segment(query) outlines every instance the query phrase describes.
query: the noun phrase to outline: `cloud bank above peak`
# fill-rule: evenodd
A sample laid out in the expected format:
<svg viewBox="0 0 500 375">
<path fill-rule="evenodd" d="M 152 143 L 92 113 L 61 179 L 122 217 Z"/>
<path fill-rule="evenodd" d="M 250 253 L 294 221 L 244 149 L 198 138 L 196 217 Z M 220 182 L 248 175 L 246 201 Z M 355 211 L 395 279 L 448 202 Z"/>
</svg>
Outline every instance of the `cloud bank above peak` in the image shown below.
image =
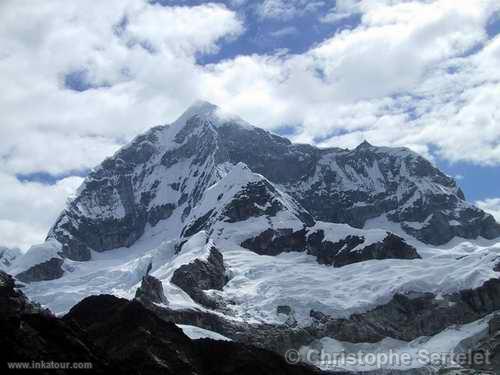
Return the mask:
<svg viewBox="0 0 500 375">
<path fill-rule="evenodd" d="M 431 1 L 403 0 L 342 0 L 332 1 L 230 0 L 221 2 L 183 1 L 110 0 L 106 2 L 50 0 L 35 5 L 27 0 L 5 0 L 0 3 L 0 105 L 2 116 L 0 128 L 0 174 L 11 182 L 5 187 L 15 193 L 42 189 L 46 196 L 68 195 L 71 189 L 16 179 L 19 174 L 43 173 L 65 175 L 93 167 L 134 136 L 152 126 L 171 122 L 197 98 L 206 99 L 258 126 L 279 132 L 283 129 L 294 141 L 315 143 L 324 146 L 354 147 L 365 139 L 376 145 L 407 146 L 431 158 L 493 166 L 500 166 L 500 105 L 498 99 L 500 92 L 500 5 L 498 1 L 440 0 Z M 47 215 L 30 211 L 22 218 L 7 210 L 1 210 L 2 238 L 14 238 L 21 228 L 29 240 L 10 240 L 5 244 L 25 246 L 47 226 Z M 294 48 L 306 33 L 317 38 L 306 48 Z M 55 199 L 58 211 L 65 201 Z M 0 207 L 6 204 L 6 198 L 0 198 Z"/>
</svg>

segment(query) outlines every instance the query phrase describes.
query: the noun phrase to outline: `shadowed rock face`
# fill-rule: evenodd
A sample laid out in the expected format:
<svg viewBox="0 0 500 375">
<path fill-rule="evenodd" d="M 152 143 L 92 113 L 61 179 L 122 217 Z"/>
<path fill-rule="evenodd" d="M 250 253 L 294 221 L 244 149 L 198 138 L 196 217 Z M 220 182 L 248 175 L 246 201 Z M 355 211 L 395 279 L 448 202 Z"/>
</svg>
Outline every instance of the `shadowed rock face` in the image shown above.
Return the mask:
<svg viewBox="0 0 500 375">
<path fill-rule="evenodd" d="M 304 251 L 316 257 L 319 263 L 338 267 L 373 259 L 419 259 L 420 257 L 415 248 L 409 245 L 401 238 L 391 233 L 387 234 L 383 241 L 371 244 L 363 247 L 361 246 L 365 240 L 363 237 L 350 235 L 336 243 L 325 240 L 324 230 L 320 230 L 309 234 L 306 229 L 294 232 L 290 229 L 286 229 L 278 230 L 268 229 L 254 238 L 248 239 L 241 243 L 241 246 L 261 255 L 277 255 L 284 252 L 297 252 Z M 353 251 L 356 246 L 360 248 Z"/>
<path fill-rule="evenodd" d="M 254 252 L 260 255 L 277 255 L 286 252 L 296 252 L 305 251 L 307 242 L 306 237 L 306 230 L 294 231 L 290 229 L 284 229 L 278 230 L 268 229 L 254 238 L 248 239 L 241 243 L 241 246 Z"/>
<path fill-rule="evenodd" d="M 31 303 L 21 290 L 16 289 L 16 283 L 14 278 L 8 274 L 0 270 L 0 317 L 7 318 L 20 315 L 21 314 L 32 314 L 36 313 L 49 314 L 48 310 L 43 309 L 37 304 Z"/>
<path fill-rule="evenodd" d="M 280 211 L 286 209 L 280 201 L 276 199 L 280 194 L 272 184 L 262 179 L 261 181 L 249 184 L 241 190 L 225 208 L 223 215 L 226 221 L 231 223 L 244 221 L 252 217 L 263 216 L 274 216 Z M 314 225 L 314 220 L 310 214 L 299 206 L 296 207 L 299 209 L 297 216 L 304 224 L 309 226 Z"/>
<path fill-rule="evenodd" d="M 225 269 L 222 254 L 216 248 L 212 247 L 209 255 L 206 261 L 197 259 L 191 263 L 179 267 L 174 273 L 172 277 L 171 282 L 185 291 L 194 301 L 211 308 L 216 308 L 218 303 L 206 295 L 203 291 L 210 290 L 222 290 L 227 281 L 225 274 Z"/>
<path fill-rule="evenodd" d="M 98 296 L 87 298 L 77 305 L 64 317 L 64 321 L 73 321 L 83 328 L 88 336 L 113 362 L 142 374 L 293 374 L 314 374 L 320 372 L 311 367 L 288 365 L 282 357 L 275 353 L 238 343 L 207 340 L 191 340 L 174 324 L 166 321 L 136 301 L 131 302 L 111 296 Z"/>
<path fill-rule="evenodd" d="M 357 236 L 349 236 L 342 240 L 336 243 L 323 240 L 324 236 L 323 231 L 319 231 L 310 235 L 308 241 L 308 252 L 312 255 L 316 256 L 320 264 L 332 265 L 335 267 L 341 267 L 347 265 L 373 259 L 419 259 L 421 258 L 414 247 L 409 245 L 401 238 L 391 233 L 387 233 L 387 235 L 382 242 L 377 242 L 353 251 L 353 249 L 363 243 L 364 239 Z"/>
<path fill-rule="evenodd" d="M 145 275 L 142 280 L 141 285 L 136 291 L 135 298 L 142 301 L 146 301 L 154 303 L 159 303 L 168 304 L 168 300 L 164 293 L 163 288 L 161 281 L 154 277 L 150 275 Z"/>
<path fill-rule="evenodd" d="M 0 270 L 0 348 L 0 371 L 8 374 L 7 362 L 33 361 L 76 362 L 91 362 L 93 366 L 93 373 L 103 374 L 107 367 L 106 362 L 95 348 L 86 339 L 82 331 L 70 324 L 65 323 L 55 317 L 47 310 L 42 309 L 39 305 L 31 303 L 20 290 L 16 289 L 15 279 Z M 54 370 L 36 370 L 35 372 L 42 374 L 54 373 Z"/>
<path fill-rule="evenodd" d="M 488 371 L 494 371 L 500 369 L 500 315 L 497 314 L 490 320 L 488 329 L 483 338 L 469 347 L 473 354 L 485 354 L 488 360 L 487 363 L 463 363 L 464 367 L 473 368 L 477 370 Z"/>
<path fill-rule="evenodd" d="M 24 271 L 16 275 L 17 279 L 23 282 L 33 282 L 56 279 L 61 277 L 64 273 L 63 269 L 61 268 L 63 264 L 63 260 L 60 258 L 52 258 L 44 262 L 36 265 L 35 265 Z"/>
<path fill-rule="evenodd" d="M 386 337 L 390 337 L 401 340 L 410 341 L 422 336 L 432 336 L 442 331 L 444 327 L 448 327 L 458 324 L 465 324 L 478 320 L 495 311 L 500 309 L 500 279 L 491 279 L 478 288 L 463 291 L 438 299 L 431 293 L 406 295 L 396 294 L 390 302 L 363 314 L 354 314 L 348 319 L 322 318 L 314 336 L 321 337 L 330 336 L 342 341 L 357 342 L 377 342 Z"/>
</svg>

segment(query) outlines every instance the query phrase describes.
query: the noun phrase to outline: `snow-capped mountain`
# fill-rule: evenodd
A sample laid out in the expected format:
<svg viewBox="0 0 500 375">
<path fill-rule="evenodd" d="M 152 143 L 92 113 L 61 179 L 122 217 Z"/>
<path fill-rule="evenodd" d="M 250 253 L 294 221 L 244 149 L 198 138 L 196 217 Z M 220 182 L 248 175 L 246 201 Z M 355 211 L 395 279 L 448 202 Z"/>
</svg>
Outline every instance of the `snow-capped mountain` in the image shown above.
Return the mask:
<svg viewBox="0 0 500 375">
<path fill-rule="evenodd" d="M 365 142 L 353 150 L 302 145 L 253 126 L 211 104 L 199 101 L 172 124 L 155 127 L 139 136 L 91 172 L 50 230 L 46 242 L 13 259 L 5 269 L 26 284 L 25 294 L 61 314 L 87 296 L 104 293 L 132 299 L 140 286 L 140 296 L 156 296 L 148 307 L 180 324 L 196 325 L 233 339 L 260 345 L 279 352 L 292 348 L 370 343 L 383 350 L 386 338 L 398 340 L 400 347 L 426 336 L 435 336 L 448 327 L 478 322 L 474 329 L 485 326 L 489 315 L 500 308 L 500 286 L 497 282 L 500 260 L 500 225 L 489 215 L 467 202 L 458 185 L 421 156 L 405 148 L 375 147 Z M 472 331 L 465 326 L 462 340 Z"/>
<path fill-rule="evenodd" d="M 500 236 L 500 227 L 492 217 L 465 201 L 463 194 L 452 179 L 442 173 L 423 158 L 407 149 L 377 148 L 364 143 L 354 150 L 320 149 L 307 145 L 295 145 L 286 139 L 252 126 L 237 118 L 223 114 L 217 107 L 207 103 L 198 103 L 188 109 L 174 124 L 154 128 L 139 137 L 112 157 L 106 160 L 87 177 L 78 195 L 62 214 L 47 236 L 62 243 L 65 256 L 75 260 L 89 260 L 91 250 L 102 251 L 131 245 L 144 234 L 145 229 L 168 219 L 175 228 L 189 220 L 191 212 L 203 197 L 205 191 L 227 173 L 230 166 L 243 162 L 253 172 L 264 176 L 278 189 L 296 199 L 315 219 L 328 222 L 345 223 L 361 229 L 368 220 L 385 215 L 390 222 L 401 223 L 403 230 L 425 243 L 441 245 L 455 237 L 492 239 Z"/>
</svg>

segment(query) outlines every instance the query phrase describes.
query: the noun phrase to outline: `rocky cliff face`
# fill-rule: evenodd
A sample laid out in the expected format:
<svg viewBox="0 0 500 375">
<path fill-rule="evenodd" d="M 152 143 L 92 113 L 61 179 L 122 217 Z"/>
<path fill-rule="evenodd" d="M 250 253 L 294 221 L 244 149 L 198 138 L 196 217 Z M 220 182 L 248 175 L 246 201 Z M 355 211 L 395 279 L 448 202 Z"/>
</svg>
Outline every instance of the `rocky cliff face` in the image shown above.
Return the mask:
<svg viewBox="0 0 500 375">
<path fill-rule="evenodd" d="M 90 173 L 78 194 L 61 215 L 47 236 L 62 242 L 64 254 L 73 260 L 89 260 L 91 250 L 99 252 L 121 247 L 128 247 L 140 238 L 147 227 L 153 227 L 163 220 L 187 222 L 191 212 L 211 185 L 223 177 L 229 166 L 244 162 L 252 172 L 261 174 L 273 185 L 270 189 L 279 189 L 294 198 L 312 218 L 323 221 L 348 224 L 361 229 L 367 220 L 385 215 L 391 221 L 401 224 L 403 230 L 425 243 L 437 245 L 445 243 L 454 237 L 475 238 L 480 236 L 490 239 L 500 236 L 500 227 L 491 216 L 466 202 L 463 194 L 454 181 L 422 157 L 407 149 L 395 149 L 372 146 L 365 142 L 354 150 L 332 149 L 320 149 L 313 146 L 293 144 L 286 139 L 247 124 L 243 120 L 219 115 L 219 108 L 206 103 L 199 103 L 188 110 L 173 124 L 154 128 L 140 136 Z M 233 206 L 230 215 L 249 215 L 241 207 Z M 268 197 L 258 197 L 260 186 L 254 185 L 256 202 Z"/>
</svg>

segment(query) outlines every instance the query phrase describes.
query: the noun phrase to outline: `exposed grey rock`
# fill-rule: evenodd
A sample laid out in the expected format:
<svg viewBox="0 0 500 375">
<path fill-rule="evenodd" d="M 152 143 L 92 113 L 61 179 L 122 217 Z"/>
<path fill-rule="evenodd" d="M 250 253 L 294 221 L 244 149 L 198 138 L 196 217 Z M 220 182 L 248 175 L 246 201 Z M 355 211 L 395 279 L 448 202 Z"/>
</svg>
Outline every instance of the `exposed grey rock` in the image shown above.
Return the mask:
<svg viewBox="0 0 500 375">
<path fill-rule="evenodd" d="M 280 305 L 278 306 L 277 307 L 277 314 L 279 314 L 290 315 L 292 312 L 292 308 L 290 306 L 286 305 Z"/>
<path fill-rule="evenodd" d="M 16 278 L 21 281 L 26 283 L 56 279 L 61 277 L 64 273 L 62 266 L 64 262 L 62 258 L 52 258 L 44 262 L 36 265 L 35 265 L 24 271 L 16 275 Z"/>
<path fill-rule="evenodd" d="M 156 303 L 168 304 L 168 300 L 164 293 L 163 287 L 161 281 L 154 277 L 150 275 L 145 275 L 142 279 L 141 286 L 136 290 L 135 298 L 142 301 L 146 301 Z"/>
<path fill-rule="evenodd" d="M 431 294 L 396 294 L 391 301 L 368 312 L 353 315 L 346 319 L 333 318 L 319 311 L 311 311 L 311 316 L 315 319 L 315 323 L 308 327 L 300 328 L 293 328 L 283 325 L 236 323 L 218 315 L 191 310 L 177 311 L 153 307 L 162 318 L 179 323 L 196 325 L 219 333 L 232 339 L 284 353 L 289 349 L 295 349 L 313 344 L 315 340 L 325 337 L 329 337 L 348 342 L 378 342 L 387 337 L 408 341 L 424 336 L 432 336 L 440 332 L 446 327 L 459 324 L 465 324 L 481 319 L 492 312 L 500 309 L 500 280 L 492 279 L 479 288 L 465 291 L 437 299 Z M 290 309 L 282 308 L 282 311 Z"/>
<path fill-rule="evenodd" d="M 310 312 L 309 316 L 315 320 L 316 322 L 323 323 L 327 321 L 328 320 L 328 316 L 325 314 L 319 311 L 316 311 L 312 309 Z"/>
<path fill-rule="evenodd" d="M 18 248 L 10 248 L 2 246 L 0 246 L 0 268 L 3 267 L 7 268 L 11 265 L 14 260 L 20 256 L 21 256 L 21 250 Z"/>
<path fill-rule="evenodd" d="M 215 247 L 211 247 L 209 256 L 206 261 L 196 259 L 191 263 L 182 266 L 175 270 L 171 280 L 171 282 L 182 289 L 196 302 L 210 308 L 218 308 L 218 302 L 206 295 L 203 291 L 210 290 L 221 290 L 227 281 L 225 274 L 225 268 L 222 255 Z"/>
<path fill-rule="evenodd" d="M 277 306 L 277 315 L 281 314 L 287 317 L 286 322 L 285 320 L 285 325 L 292 328 L 297 326 L 297 321 L 295 317 L 295 314 L 294 309 L 287 305 L 279 305 L 281 306 Z"/>
<path fill-rule="evenodd" d="M 163 128 L 157 127 L 138 137 L 129 145 L 125 147 L 112 157 L 107 159 L 87 177 L 77 197 L 67 206 L 50 231 L 47 237 L 57 239 L 63 246 L 63 254 L 72 260 L 83 261 L 90 259 L 91 250 L 99 252 L 132 245 L 143 234 L 146 224 L 156 225 L 159 221 L 169 217 L 176 206 L 171 201 L 158 205 L 151 205 L 159 185 L 159 181 L 155 181 L 145 190 L 138 188 L 142 183 L 146 183 L 148 177 L 151 172 L 150 167 L 146 164 L 157 151 L 158 132 Z M 140 174 L 133 174 L 136 170 L 140 170 Z M 124 214 L 117 215 L 120 210 Z"/>
<path fill-rule="evenodd" d="M 299 231 L 294 231 L 290 229 L 284 229 L 278 230 L 268 229 L 254 238 L 248 239 L 241 243 L 241 246 L 262 255 L 276 255 L 285 252 L 306 251 L 310 254 L 315 256 L 320 264 L 332 265 L 335 267 L 341 267 L 350 264 L 364 261 L 372 259 L 419 259 L 420 257 L 415 248 L 409 245 L 401 238 L 391 233 L 387 233 L 387 235 L 382 242 L 372 243 L 355 251 L 351 251 L 358 246 L 363 244 L 365 240 L 363 237 L 350 235 L 338 242 L 334 243 L 325 240 L 325 236 L 323 230 L 318 230 L 309 234 L 306 228 Z"/>
<path fill-rule="evenodd" d="M 30 302 L 21 290 L 18 289 L 14 278 L 8 274 L 0 270 L 0 317 L 4 318 L 8 318 L 12 316 L 17 316 L 21 314 L 33 314 L 38 313 L 46 315 L 50 315 L 50 312 L 39 305 L 35 303 Z"/>
<path fill-rule="evenodd" d="M 494 336 L 500 333 L 500 313 L 497 313 L 497 314 L 493 316 L 491 320 L 489 322 L 489 327 L 488 331 L 490 336 Z"/>
<path fill-rule="evenodd" d="M 432 336 L 442 331 L 445 327 L 470 323 L 484 317 L 492 312 L 500 309 L 500 280 L 492 279 L 479 288 L 465 291 L 437 299 L 431 294 L 396 294 L 391 301 L 364 313 L 353 315 L 346 319 L 333 318 L 319 311 L 311 311 L 311 316 L 316 320 L 310 327 L 294 328 L 284 325 L 235 323 L 218 315 L 191 310 L 177 311 L 153 307 L 165 319 L 179 323 L 196 325 L 219 333 L 229 338 L 276 351 L 283 354 L 289 349 L 298 349 L 303 346 L 313 345 L 316 340 L 325 337 L 330 337 L 343 341 L 356 343 L 365 342 L 378 342 L 387 337 L 408 341 L 424 336 Z M 279 309 L 284 312 L 292 311 L 291 306 Z M 497 332 L 494 337 L 500 337 Z"/>
<path fill-rule="evenodd" d="M 477 320 L 495 311 L 500 309 L 500 279 L 490 279 L 479 288 L 466 290 L 450 295 L 445 296 L 439 300 L 431 293 L 407 295 L 396 294 L 390 302 L 365 313 L 359 314 L 354 314 L 347 319 L 337 319 L 331 318 L 323 324 L 314 329 L 318 329 L 313 335 L 319 337 L 330 336 L 342 341 L 355 342 L 377 342 L 386 337 L 390 337 L 401 340 L 410 341 L 422 336 L 432 336 L 440 332 L 446 327 L 458 324 L 466 324 Z"/>
<path fill-rule="evenodd" d="M 283 205 L 277 198 L 280 194 L 273 185 L 265 180 L 249 184 L 241 190 L 225 208 L 223 215 L 226 217 L 225 221 L 230 222 L 237 222 L 246 220 L 252 217 L 260 216 L 264 215 L 269 216 L 274 216 L 280 211 L 286 209 Z M 310 214 L 302 208 L 298 213 L 298 217 L 305 225 L 310 226 L 314 225 L 314 220 Z"/>
<path fill-rule="evenodd" d="M 241 243 L 241 246 L 254 252 L 260 255 L 277 255 L 286 252 L 296 252 L 305 251 L 307 243 L 306 236 L 306 230 L 304 229 L 295 232 L 291 229 L 280 229 L 276 230 L 272 229 L 268 229 L 254 238 L 248 239 Z"/>
<path fill-rule="evenodd" d="M 500 367 L 500 315 L 497 313 L 490 319 L 488 328 L 485 331 L 479 338 L 474 338 L 461 343 L 462 348 L 469 353 L 472 360 L 461 363 L 463 367 L 476 370 L 485 373 L 497 374 Z M 478 359 L 475 362 L 474 359 Z"/>
<path fill-rule="evenodd" d="M 320 264 L 332 265 L 335 267 L 341 267 L 346 265 L 373 259 L 420 259 L 419 255 L 414 247 L 409 245 L 401 238 L 391 233 L 387 233 L 387 235 L 382 242 L 373 243 L 358 250 L 351 251 L 356 247 L 364 243 L 364 238 L 352 235 L 336 243 L 324 240 L 324 232 L 321 230 L 311 234 L 308 238 L 308 252 L 316 256 Z"/>
</svg>

